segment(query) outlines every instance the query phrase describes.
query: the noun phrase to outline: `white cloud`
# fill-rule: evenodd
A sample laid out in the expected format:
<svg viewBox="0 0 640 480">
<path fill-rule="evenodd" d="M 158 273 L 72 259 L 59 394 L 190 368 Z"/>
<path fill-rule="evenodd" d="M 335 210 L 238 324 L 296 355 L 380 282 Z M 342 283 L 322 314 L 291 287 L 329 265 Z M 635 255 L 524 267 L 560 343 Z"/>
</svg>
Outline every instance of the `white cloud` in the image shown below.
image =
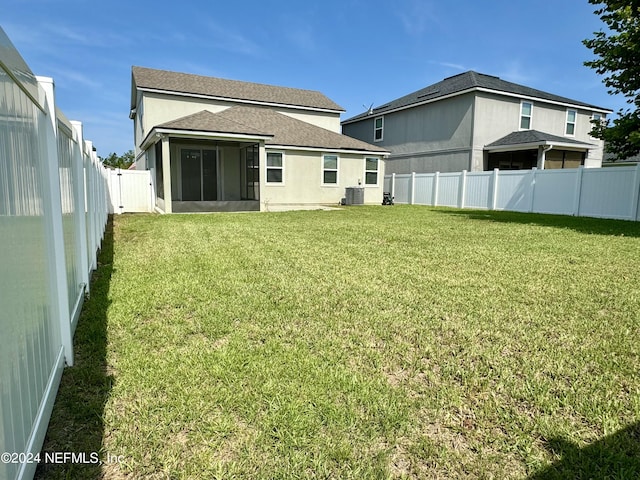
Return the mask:
<svg viewBox="0 0 640 480">
<path fill-rule="evenodd" d="M 428 26 L 437 22 L 437 18 L 434 12 L 433 3 L 429 0 L 409 0 L 403 9 L 401 5 L 397 5 L 400 11 L 397 14 L 401 22 L 406 33 L 412 36 L 420 36 L 428 30 Z"/>
<path fill-rule="evenodd" d="M 251 56 L 256 56 L 260 54 L 262 50 L 259 45 L 249 38 L 233 30 L 223 27 L 212 21 L 207 21 L 206 26 L 212 35 L 211 40 L 213 47 L 233 53 L 238 53 Z"/>
</svg>

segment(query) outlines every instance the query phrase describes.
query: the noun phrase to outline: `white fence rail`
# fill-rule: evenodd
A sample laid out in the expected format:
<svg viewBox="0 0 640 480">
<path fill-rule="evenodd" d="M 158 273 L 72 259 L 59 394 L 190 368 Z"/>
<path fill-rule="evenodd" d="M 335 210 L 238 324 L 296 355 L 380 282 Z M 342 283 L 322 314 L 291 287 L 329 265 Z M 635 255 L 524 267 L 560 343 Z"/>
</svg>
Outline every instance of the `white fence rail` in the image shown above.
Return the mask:
<svg viewBox="0 0 640 480">
<path fill-rule="evenodd" d="M 640 186 L 640 165 L 627 167 L 611 168 L 544 170 L 528 170 L 476 172 L 417 174 L 394 174 L 385 176 L 385 191 L 391 192 L 397 203 L 481 209 L 570 215 L 631 220 L 640 220 L 639 202 Z"/>
<path fill-rule="evenodd" d="M 117 169 L 109 171 L 109 180 L 108 184 L 110 204 L 110 213 L 115 213 L 119 214 L 129 212 L 152 212 L 154 207 L 154 198 L 153 187 L 151 177 L 151 172 L 147 170 L 126 170 Z"/>
<path fill-rule="evenodd" d="M 0 451 L 16 455 L 18 463 L 0 462 L 0 479 L 32 478 L 37 464 L 24 461 L 41 450 L 64 365 L 73 365 L 73 334 L 85 295 L 88 291 L 90 271 L 96 267 L 97 255 L 107 218 L 106 172 L 98 160 L 90 142 L 84 141 L 81 123 L 68 121 L 55 107 L 53 79 L 35 76 L 0 27 L 0 437 Z"/>
</svg>

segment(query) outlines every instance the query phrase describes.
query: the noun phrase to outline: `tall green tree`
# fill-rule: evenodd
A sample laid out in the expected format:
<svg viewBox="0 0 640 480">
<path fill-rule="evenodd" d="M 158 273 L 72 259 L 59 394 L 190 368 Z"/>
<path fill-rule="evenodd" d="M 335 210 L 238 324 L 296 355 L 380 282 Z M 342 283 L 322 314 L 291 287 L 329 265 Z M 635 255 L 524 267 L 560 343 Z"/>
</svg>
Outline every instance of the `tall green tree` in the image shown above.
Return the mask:
<svg viewBox="0 0 640 480">
<path fill-rule="evenodd" d="M 594 32 L 594 37 L 582 42 L 598 57 L 594 60 L 586 61 L 585 65 L 594 69 L 599 74 L 604 76 L 603 82 L 609 89 L 609 94 L 621 94 L 626 97 L 629 107 L 618 112 L 619 117 L 610 122 L 602 123 L 595 122 L 592 135 L 605 141 L 607 150 L 616 155 L 618 159 L 624 159 L 640 153 L 640 0 L 589 0 L 590 4 L 598 6 L 595 12 L 605 24 L 608 31 Z"/>
<path fill-rule="evenodd" d="M 122 155 L 118 155 L 115 153 L 111 153 L 106 157 L 100 159 L 105 166 L 109 166 L 115 168 L 127 169 L 134 163 L 135 159 L 133 150 L 129 150 Z"/>
</svg>

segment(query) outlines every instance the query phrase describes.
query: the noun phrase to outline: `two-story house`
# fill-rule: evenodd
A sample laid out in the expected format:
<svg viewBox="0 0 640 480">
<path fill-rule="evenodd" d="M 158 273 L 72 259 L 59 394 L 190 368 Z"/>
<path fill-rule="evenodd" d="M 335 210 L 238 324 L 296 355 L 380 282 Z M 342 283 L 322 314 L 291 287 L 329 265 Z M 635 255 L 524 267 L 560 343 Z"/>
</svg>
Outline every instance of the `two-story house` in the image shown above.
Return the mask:
<svg viewBox="0 0 640 480">
<path fill-rule="evenodd" d="M 495 169 L 568 168 L 580 166 L 601 167 L 603 155 L 603 142 L 590 136 L 593 120 L 604 120 L 611 110 L 559 96 L 503 80 L 497 77 L 470 71 L 452 77 L 343 121 L 342 133 L 378 145 L 392 152 L 386 161 L 386 173 L 419 173 L 490 170 Z"/>
<path fill-rule="evenodd" d="M 366 203 L 381 203 L 383 195 L 384 158 L 388 153 L 383 147 L 358 140 L 340 133 L 340 114 L 345 110 L 320 92 L 137 67 L 132 67 L 131 117 L 134 122 L 136 169 L 152 170 L 156 209 L 164 213 L 199 211 L 240 210 L 267 210 L 271 205 L 338 204 L 349 187 L 358 187 L 358 199 Z"/>
</svg>

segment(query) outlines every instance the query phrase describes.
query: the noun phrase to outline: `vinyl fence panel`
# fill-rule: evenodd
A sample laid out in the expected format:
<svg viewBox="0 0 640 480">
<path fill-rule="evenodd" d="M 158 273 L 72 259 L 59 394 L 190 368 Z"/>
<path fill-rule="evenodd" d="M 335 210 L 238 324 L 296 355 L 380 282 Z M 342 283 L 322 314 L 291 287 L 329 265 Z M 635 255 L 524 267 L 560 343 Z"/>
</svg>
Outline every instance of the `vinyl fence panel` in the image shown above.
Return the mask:
<svg viewBox="0 0 640 480">
<path fill-rule="evenodd" d="M 37 453 L 41 448 L 65 362 L 73 365 L 73 322 L 81 306 L 88 277 L 85 214 L 85 179 L 101 177 L 103 168 L 95 163 L 83 166 L 80 151 L 83 141 L 73 127 L 55 107 L 53 79 L 35 77 L 0 27 L 0 246 L 0 406 L 0 451 L 15 454 L 20 462 L 0 462 L 0 479 L 32 478 L 36 465 L 22 460 Z M 93 198 L 94 192 L 86 192 L 86 199 L 96 205 L 94 229 L 102 235 L 107 218 L 106 202 Z M 103 177 L 102 183 L 96 179 L 96 191 L 106 192 Z"/>
<path fill-rule="evenodd" d="M 467 185 L 465 192 L 464 206 L 468 208 L 487 209 L 491 208 L 492 194 L 492 189 L 494 178 L 493 172 L 473 172 L 467 174 Z"/>
<path fill-rule="evenodd" d="M 585 216 L 632 220 L 640 220 L 640 165 L 633 167 L 603 168 L 589 168 L 542 170 L 537 169 L 483 172 L 469 172 L 422 174 L 395 174 L 385 177 L 393 192 L 397 203 L 401 203 L 468 208 Z"/>
<path fill-rule="evenodd" d="M 617 167 L 615 168 L 607 168 L 596 174 L 591 169 L 585 169 L 582 180 L 582 190 L 580 196 L 579 214 L 584 216 L 629 219 L 637 219 L 638 193 L 638 181 L 640 180 L 637 167 Z"/>
<path fill-rule="evenodd" d="M 572 215 L 574 212 L 574 206 L 576 180 L 580 170 L 576 169 L 566 169 L 562 170 L 546 170 L 536 171 L 533 198 L 532 211 L 540 213 Z"/>
</svg>

